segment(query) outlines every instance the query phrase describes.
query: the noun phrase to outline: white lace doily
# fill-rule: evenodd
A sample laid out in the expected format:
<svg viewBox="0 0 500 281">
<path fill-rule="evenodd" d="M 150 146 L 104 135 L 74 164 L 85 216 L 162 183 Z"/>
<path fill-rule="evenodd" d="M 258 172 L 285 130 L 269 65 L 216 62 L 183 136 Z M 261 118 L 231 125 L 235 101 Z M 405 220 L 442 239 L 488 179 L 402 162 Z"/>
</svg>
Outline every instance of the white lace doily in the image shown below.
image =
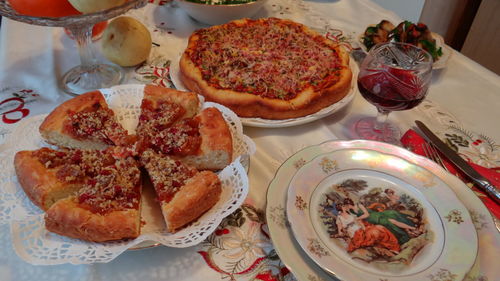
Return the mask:
<svg viewBox="0 0 500 281">
<path fill-rule="evenodd" d="M 135 239 L 101 243 L 93 243 L 61 236 L 47 231 L 44 226 L 43 212 L 28 199 L 18 182 L 13 165 L 13 159 L 16 152 L 20 150 L 31 150 L 46 146 L 51 147 L 44 142 L 39 133 L 38 128 L 46 115 L 40 115 L 27 119 L 18 126 L 10 136 L 6 142 L 7 149 L 0 152 L 0 164 L 3 168 L 0 172 L 0 182 L 3 191 L 0 195 L 0 224 L 10 223 L 14 248 L 19 256 L 29 263 L 36 264 L 60 264 L 64 263 L 83 264 L 102 262 L 109 262 L 124 251 L 144 241 L 154 241 L 170 247 L 187 247 L 195 245 L 201 242 L 216 229 L 222 219 L 237 209 L 245 199 L 249 188 L 248 179 L 244 165 L 249 163 L 242 160 L 255 152 L 255 145 L 252 140 L 243 134 L 241 122 L 233 112 L 221 105 L 207 102 L 202 104 L 200 108 L 215 107 L 220 110 L 229 125 L 233 138 L 234 157 L 233 162 L 218 174 L 222 184 L 222 190 L 221 198 L 216 205 L 196 221 L 176 233 L 171 234 L 166 232 L 160 209 L 154 198 L 154 191 L 144 189 L 142 201 L 142 220 L 147 223 L 141 229 L 142 234 Z M 114 111 L 119 121 L 129 132 L 134 133 L 139 117 L 144 85 L 121 85 L 108 89 L 101 90 L 109 105 Z"/>
</svg>

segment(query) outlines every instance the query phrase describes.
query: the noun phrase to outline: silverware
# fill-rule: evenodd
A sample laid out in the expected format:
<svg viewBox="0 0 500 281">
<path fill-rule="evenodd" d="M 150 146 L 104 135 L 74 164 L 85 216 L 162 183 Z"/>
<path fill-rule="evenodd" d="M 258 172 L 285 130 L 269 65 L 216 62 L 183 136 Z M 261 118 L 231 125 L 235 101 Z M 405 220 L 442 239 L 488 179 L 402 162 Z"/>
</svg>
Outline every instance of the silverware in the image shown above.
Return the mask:
<svg viewBox="0 0 500 281">
<path fill-rule="evenodd" d="M 422 148 L 426 157 L 430 159 L 441 166 L 442 167 L 447 171 L 449 172 L 448 168 L 447 168 L 438 152 L 434 146 L 433 145 L 426 142 L 425 142 L 423 143 L 422 144 Z"/>
<path fill-rule="evenodd" d="M 426 126 L 421 122 L 417 120 L 415 122 L 417 126 L 431 143 L 452 162 L 461 170 L 475 183 L 482 189 L 483 189 L 486 193 L 491 198 L 498 204 L 500 204 L 500 193 L 498 189 L 494 186 L 485 178 L 476 171 L 463 159 L 453 150 L 449 147 Z"/>
</svg>

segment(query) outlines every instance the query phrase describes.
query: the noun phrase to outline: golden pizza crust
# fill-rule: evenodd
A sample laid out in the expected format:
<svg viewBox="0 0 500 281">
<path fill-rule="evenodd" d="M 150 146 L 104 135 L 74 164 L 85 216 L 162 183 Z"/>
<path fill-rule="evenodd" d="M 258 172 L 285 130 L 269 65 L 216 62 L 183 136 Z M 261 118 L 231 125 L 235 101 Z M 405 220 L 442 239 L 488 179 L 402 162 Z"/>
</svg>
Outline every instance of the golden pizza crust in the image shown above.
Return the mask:
<svg viewBox="0 0 500 281">
<path fill-rule="evenodd" d="M 70 114 L 83 111 L 98 103 L 102 109 L 109 109 L 102 93 L 98 91 L 92 91 L 73 98 L 63 103 L 54 109 L 44 120 L 39 129 L 41 136 L 49 143 L 62 147 L 85 149 L 99 149 L 99 150 L 107 148 L 109 145 L 105 142 L 93 139 L 80 139 L 70 135 L 65 127 L 65 122 L 70 116 Z M 108 136 L 116 145 L 126 145 L 134 141 L 134 137 L 126 135 Z M 117 121 L 117 126 L 122 126 L 118 123 Z"/>
<path fill-rule="evenodd" d="M 306 88 L 293 99 L 287 100 L 269 98 L 247 93 L 230 90 L 217 89 L 209 85 L 202 77 L 201 72 L 189 57 L 188 54 L 196 45 L 200 37 L 195 33 L 190 37 L 186 51 L 183 54 L 179 62 L 180 72 L 180 78 L 184 85 L 190 90 L 204 96 L 206 100 L 216 102 L 224 105 L 228 107 L 241 117 L 258 117 L 268 119 L 285 119 L 305 116 L 316 112 L 334 103 L 339 101 L 349 93 L 351 86 L 352 73 L 349 67 L 349 55 L 343 47 L 325 38 L 324 42 L 338 53 L 342 68 L 339 72 L 338 81 L 332 85 L 328 85 L 322 89 L 316 91 L 311 87 Z M 302 31 L 313 36 L 317 36 L 317 33 L 304 26 L 298 24 L 288 20 L 281 20 L 287 24 L 300 26 Z M 247 25 L 248 19 L 237 20 L 232 22 L 238 25 Z M 225 28 L 225 25 L 217 26 L 210 28 Z M 261 22 L 266 19 L 260 19 Z"/>
<path fill-rule="evenodd" d="M 182 186 L 169 203 L 162 203 L 162 210 L 167 226 L 168 231 L 173 232 L 198 218 L 215 205 L 218 201 L 222 192 L 221 183 L 217 175 L 209 171 L 205 171 L 198 173 L 187 181 L 184 186 Z"/>
<path fill-rule="evenodd" d="M 14 166 L 19 183 L 27 195 L 33 203 L 45 211 L 57 201 L 73 194 L 82 187 L 82 184 L 73 183 L 65 183 L 57 178 L 55 169 L 47 169 L 37 158 L 33 156 L 33 151 L 20 151 L 16 153 L 14 160 Z"/>
<path fill-rule="evenodd" d="M 230 130 L 224 118 L 218 109 L 211 107 L 203 110 L 196 116 L 199 118 L 199 129 L 201 140 L 201 145 L 196 155 L 189 155 L 182 158 L 183 162 L 200 170 L 217 170 L 222 169 L 231 163 L 233 149 L 232 138 Z"/>
<path fill-rule="evenodd" d="M 75 197 L 70 197 L 58 201 L 48 209 L 45 215 L 45 225 L 47 230 L 62 235 L 89 241 L 100 242 L 129 238 L 137 238 L 140 234 L 140 207 L 137 209 L 129 209 L 118 211 L 113 211 L 104 214 L 94 213 L 77 203 Z"/>
<path fill-rule="evenodd" d="M 199 107 L 199 100 L 197 94 L 190 92 L 186 92 L 160 86 L 149 84 L 144 87 L 144 98 L 152 102 L 154 107 L 156 107 L 157 103 L 161 101 L 166 101 L 175 104 L 179 105 L 187 111 L 180 119 L 194 117 L 198 111 Z"/>
</svg>

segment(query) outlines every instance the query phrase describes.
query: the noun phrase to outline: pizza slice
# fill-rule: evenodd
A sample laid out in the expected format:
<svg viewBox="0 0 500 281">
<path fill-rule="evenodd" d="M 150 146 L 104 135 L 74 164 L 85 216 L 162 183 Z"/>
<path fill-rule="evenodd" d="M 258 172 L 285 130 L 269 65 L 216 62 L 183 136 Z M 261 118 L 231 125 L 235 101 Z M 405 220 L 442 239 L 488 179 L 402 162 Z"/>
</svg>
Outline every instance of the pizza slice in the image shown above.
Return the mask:
<svg viewBox="0 0 500 281">
<path fill-rule="evenodd" d="M 44 210 L 50 208 L 55 202 L 72 194 L 79 190 L 88 176 L 95 176 L 102 167 L 111 164 L 115 161 L 112 156 L 104 151 L 71 149 L 55 150 L 48 148 L 42 148 L 34 151 L 20 151 L 16 153 L 14 160 L 14 164 L 17 177 L 24 191 L 34 204 Z"/>
<path fill-rule="evenodd" d="M 133 136 L 129 136 L 126 131 L 118 122 L 112 110 L 108 106 L 101 92 L 96 91 L 86 93 L 62 103 L 47 116 L 39 129 L 42 136 L 47 142 L 62 147 L 86 149 L 104 149 L 111 145 L 128 145 L 136 141 Z"/>
<path fill-rule="evenodd" d="M 233 149 L 231 132 L 226 122 L 221 113 L 218 109 L 211 107 L 203 110 L 193 118 L 185 118 L 175 123 L 170 127 L 149 136 L 148 146 L 158 152 L 181 159 L 186 163 L 200 170 L 217 170 L 222 169 L 231 163 Z"/>
<path fill-rule="evenodd" d="M 218 201 L 222 192 L 221 183 L 217 175 L 209 171 L 198 172 L 195 168 L 182 163 L 180 160 L 159 154 L 150 149 L 144 152 L 141 156 L 141 162 L 146 169 L 152 182 L 157 195 L 168 231 L 174 232 L 198 218 L 215 205 Z"/>
<path fill-rule="evenodd" d="M 45 225 L 48 231 L 74 238 L 97 242 L 116 240 L 127 238 L 135 238 L 140 235 L 141 219 L 140 209 L 142 185 L 141 174 L 136 161 L 131 157 L 116 159 L 114 164 L 102 168 L 97 176 L 87 178 L 83 186 L 75 195 L 58 201 L 49 208 L 45 215 Z"/>
<path fill-rule="evenodd" d="M 152 138 L 162 131 L 168 128 L 177 121 L 186 118 L 190 118 L 196 115 L 199 107 L 199 100 L 197 95 L 191 92 L 185 92 L 163 87 L 151 85 L 146 85 L 144 89 L 144 96 L 141 105 L 141 112 L 136 132 L 138 139 L 137 149 L 139 154 L 148 148 Z"/>
<path fill-rule="evenodd" d="M 184 92 L 159 86 L 151 85 L 146 85 L 144 89 L 144 95 L 141 106 L 141 113 L 136 133 L 141 136 L 151 135 L 169 127 L 176 121 L 181 119 L 193 117 L 197 113 L 199 105 L 199 100 L 197 95 L 191 92 Z"/>
<path fill-rule="evenodd" d="M 17 176 L 22 188 L 35 205 L 46 211 L 45 222 L 47 230 L 66 236 L 93 241 L 106 241 L 139 236 L 140 230 L 140 204 L 141 188 L 140 171 L 135 160 L 121 148 L 111 148 L 103 151 L 71 149 L 57 150 L 44 148 L 33 151 L 21 151 L 16 154 L 14 162 Z"/>
<path fill-rule="evenodd" d="M 184 92 L 158 86 L 146 85 L 144 92 L 144 96 L 141 106 L 141 113 L 137 130 L 139 141 L 138 148 L 139 154 L 150 148 L 156 151 L 185 160 L 190 165 L 202 170 L 216 170 L 224 168 L 232 161 L 232 137 L 228 125 L 219 110 L 215 108 L 208 108 L 198 113 L 199 101 L 197 95 L 191 92 Z"/>
</svg>

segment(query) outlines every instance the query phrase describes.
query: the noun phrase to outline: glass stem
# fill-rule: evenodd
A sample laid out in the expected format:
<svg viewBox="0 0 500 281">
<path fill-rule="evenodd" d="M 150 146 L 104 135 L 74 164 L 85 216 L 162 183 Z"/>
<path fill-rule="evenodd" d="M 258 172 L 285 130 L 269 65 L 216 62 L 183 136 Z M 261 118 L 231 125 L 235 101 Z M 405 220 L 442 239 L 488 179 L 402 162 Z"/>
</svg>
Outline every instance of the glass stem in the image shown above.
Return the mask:
<svg viewBox="0 0 500 281">
<path fill-rule="evenodd" d="M 92 46 L 92 30 L 93 24 L 86 24 L 82 26 L 77 25 L 68 27 L 69 31 L 76 41 L 80 57 L 81 62 L 81 66 L 85 71 L 90 72 L 96 67 L 96 60 L 94 52 Z"/>
<path fill-rule="evenodd" d="M 376 121 L 374 126 L 374 130 L 377 131 L 383 131 L 383 129 L 388 118 L 390 111 L 388 110 L 377 108 L 377 114 Z"/>
</svg>

